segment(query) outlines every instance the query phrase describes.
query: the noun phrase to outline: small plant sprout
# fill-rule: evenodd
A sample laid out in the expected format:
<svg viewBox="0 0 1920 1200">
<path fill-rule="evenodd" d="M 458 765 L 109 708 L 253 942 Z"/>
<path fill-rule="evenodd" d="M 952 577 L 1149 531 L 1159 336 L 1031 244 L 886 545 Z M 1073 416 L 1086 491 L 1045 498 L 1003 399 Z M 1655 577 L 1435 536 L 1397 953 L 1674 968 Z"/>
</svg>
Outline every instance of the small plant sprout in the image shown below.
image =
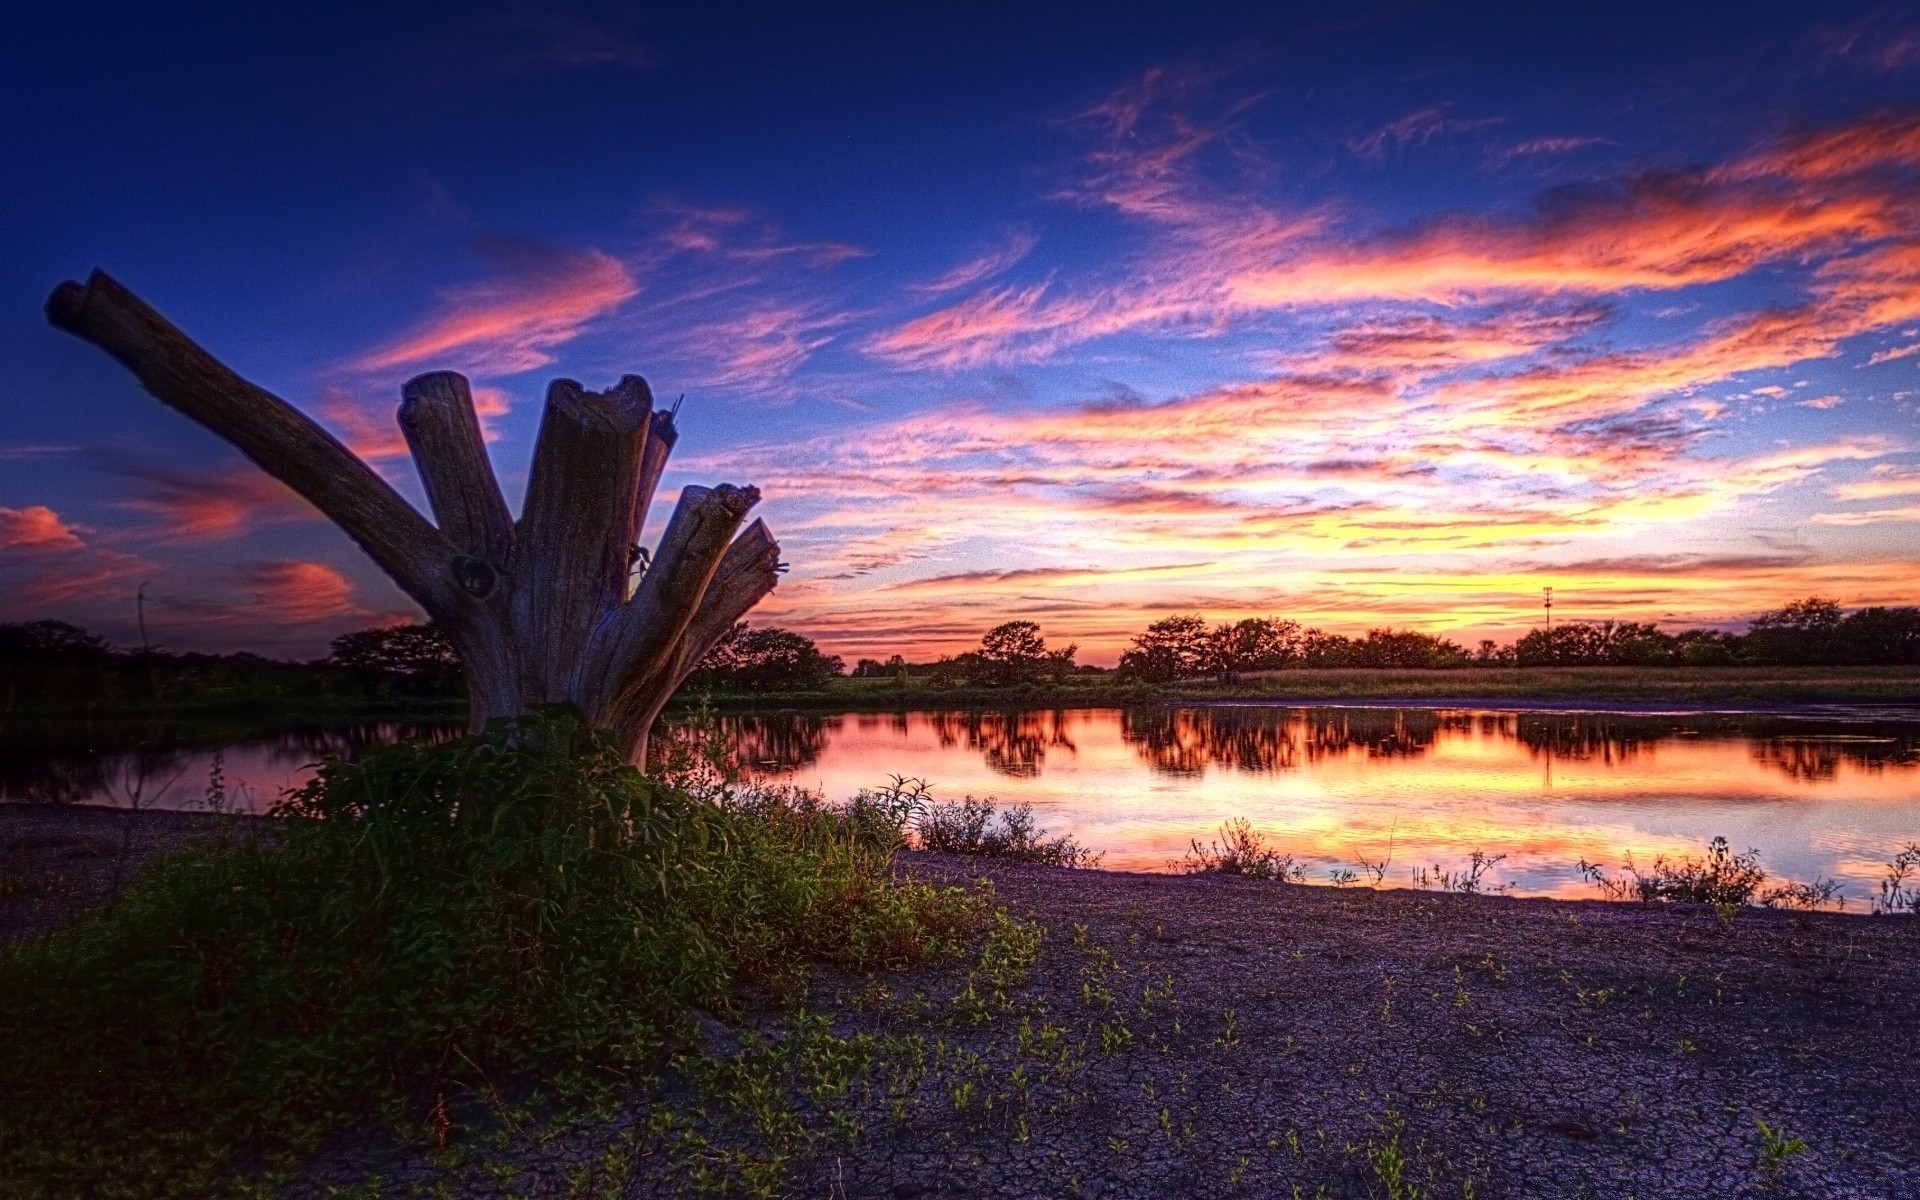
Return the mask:
<svg viewBox="0 0 1920 1200">
<path fill-rule="evenodd" d="M 1761 1138 L 1760 1172 L 1769 1191 L 1775 1185 L 1791 1160 L 1807 1152 L 1808 1146 L 1805 1141 L 1788 1133 L 1784 1128 L 1771 1126 L 1763 1120 L 1755 1123 Z"/>
<path fill-rule="evenodd" d="M 1443 892 L 1464 895 L 1475 895 L 1489 892 L 1498 894 L 1510 890 L 1512 884 L 1489 885 L 1486 881 L 1486 873 L 1506 858 L 1505 854 L 1489 855 L 1477 849 L 1470 853 L 1468 865 L 1456 871 L 1447 871 L 1436 864 L 1430 871 L 1425 868 L 1414 868 L 1412 874 L 1414 886 L 1420 889 L 1437 889 Z"/>
</svg>

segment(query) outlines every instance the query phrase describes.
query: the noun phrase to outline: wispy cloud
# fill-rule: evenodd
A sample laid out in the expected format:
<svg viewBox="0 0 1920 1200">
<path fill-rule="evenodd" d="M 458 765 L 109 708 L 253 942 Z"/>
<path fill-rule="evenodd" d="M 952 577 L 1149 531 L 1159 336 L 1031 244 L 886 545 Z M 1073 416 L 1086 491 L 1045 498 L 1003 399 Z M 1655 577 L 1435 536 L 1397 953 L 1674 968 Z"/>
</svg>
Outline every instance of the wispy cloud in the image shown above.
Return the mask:
<svg viewBox="0 0 1920 1200">
<path fill-rule="evenodd" d="M 122 447 L 99 447 L 88 452 L 87 459 L 97 470 L 132 484 L 132 495 L 120 503 L 126 508 L 145 515 L 158 524 L 143 536 L 191 542 L 206 542 L 234 538 L 259 527 L 286 522 L 321 520 L 320 515 L 296 494 L 249 462 L 235 458 L 207 468 L 178 468 L 155 463 Z"/>
<path fill-rule="evenodd" d="M 378 372 L 425 365 L 456 369 L 480 377 L 517 374 L 551 363 L 554 349 L 576 338 L 588 324 L 612 311 L 639 292 L 639 285 L 625 263 L 601 251 L 566 249 L 492 233 L 476 240 L 475 251 L 494 271 L 489 279 L 443 291 L 437 313 L 392 343 L 362 356 L 350 365 L 360 372 Z"/>
<path fill-rule="evenodd" d="M 1038 243 L 1038 236 L 1026 230 L 1017 230 L 1010 233 L 1001 244 L 985 251 L 959 264 L 932 280 L 910 286 L 909 290 L 922 296 L 940 296 L 969 287 L 995 277 L 1010 269 L 1026 257 Z"/>
<path fill-rule="evenodd" d="M 1419 109 L 1387 123 L 1368 134 L 1348 141 L 1345 146 L 1354 157 L 1373 162 L 1384 162 L 1390 155 L 1414 147 L 1427 145 L 1439 138 L 1478 131 L 1502 124 L 1506 119 L 1498 116 L 1464 117 L 1452 115 L 1450 103 Z"/>
</svg>

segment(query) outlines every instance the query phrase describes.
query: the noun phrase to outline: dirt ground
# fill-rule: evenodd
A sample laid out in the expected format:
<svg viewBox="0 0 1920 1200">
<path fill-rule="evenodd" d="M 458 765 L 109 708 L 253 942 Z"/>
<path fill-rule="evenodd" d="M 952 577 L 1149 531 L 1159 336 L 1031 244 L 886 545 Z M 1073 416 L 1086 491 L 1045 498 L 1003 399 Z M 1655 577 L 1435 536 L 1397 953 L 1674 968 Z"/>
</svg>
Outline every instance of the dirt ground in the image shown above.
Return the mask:
<svg viewBox="0 0 1920 1200">
<path fill-rule="evenodd" d="M 1920 1197 L 1920 921 L 1904 917 L 1693 908 L 1309 887 L 1250 880 L 1065 870 L 902 854 L 902 870 L 938 882 L 991 877 L 999 903 L 1044 931 L 1037 960 L 969 1021 L 947 1022 L 932 1066 L 901 1087 L 849 1091 L 861 1133 L 795 1160 L 790 1195 L 852 1197 L 1563 1197 L 1567 1198 Z M 178 845 L 219 817 L 0 805 L 0 927 L 14 936 L 36 932 L 106 895 L 145 858 Z M 686 1176 L 607 1165 L 610 1145 L 648 1146 L 649 1104 L 593 1128 L 506 1142 L 513 1172 L 372 1143 L 334 1149 L 309 1181 L 379 1178 L 394 1195 L 443 1187 L 455 1195 L 658 1195 L 684 1192 Z M 950 1012 L 957 991 L 981 979 L 962 970 L 820 981 L 814 1006 L 841 1036 L 925 1028 L 928 994 Z M 777 1041 L 783 1019 L 771 1012 L 708 1025 L 718 1054 L 751 1026 Z M 1061 1029 L 1059 1053 L 1033 1048 Z"/>
</svg>

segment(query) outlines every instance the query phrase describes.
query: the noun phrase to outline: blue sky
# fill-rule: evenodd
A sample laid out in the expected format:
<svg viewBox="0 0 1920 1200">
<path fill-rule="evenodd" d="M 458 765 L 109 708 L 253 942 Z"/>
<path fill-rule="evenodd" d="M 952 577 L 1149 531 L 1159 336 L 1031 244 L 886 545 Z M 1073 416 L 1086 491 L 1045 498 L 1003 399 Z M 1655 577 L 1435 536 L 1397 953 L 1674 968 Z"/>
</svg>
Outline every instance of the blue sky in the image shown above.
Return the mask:
<svg viewBox="0 0 1920 1200">
<path fill-rule="evenodd" d="M 474 378 L 509 495 L 517 494 L 548 378 L 605 386 L 629 370 L 687 402 L 665 500 L 684 482 L 755 482 L 793 571 L 756 618 L 793 625 L 849 656 L 958 650 L 997 621 L 1022 615 L 1109 662 L 1131 631 L 1168 612 L 1284 615 L 1347 631 L 1388 624 L 1508 639 L 1532 622 L 1545 584 L 1565 615 L 1726 623 L 1812 591 L 1853 604 L 1916 600 L 1920 462 L 1914 426 L 1920 294 L 1920 20 L 1899 5 L 1167 7 L 844 8 L 513 5 L 114 7 L 27 13 L 0 52 L 6 241 L 0 283 L 0 619 L 61 616 L 131 641 L 134 589 L 146 582 L 157 639 L 176 646 L 316 654 L 334 633 L 410 614 L 406 600 L 338 534 L 204 432 L 148 399 L 105 355 L 46 327 L 39 306 L 56 281 L 106 268 L 236 368 L 313 413 L 417 498 L 391 414 L 406 377 L 444 367 Z"/>
</svg>

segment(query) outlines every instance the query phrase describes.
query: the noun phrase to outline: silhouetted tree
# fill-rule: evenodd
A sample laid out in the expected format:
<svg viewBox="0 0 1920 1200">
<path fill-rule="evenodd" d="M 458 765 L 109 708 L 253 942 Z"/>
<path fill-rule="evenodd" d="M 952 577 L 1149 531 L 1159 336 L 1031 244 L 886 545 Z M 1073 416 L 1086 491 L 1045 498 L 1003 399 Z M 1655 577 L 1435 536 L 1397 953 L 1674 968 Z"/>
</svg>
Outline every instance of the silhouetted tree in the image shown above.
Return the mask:
<svg viewBox="0 0 1920 1200">
<path fill-rule="evenodd" d="M 1212 652 L 1211 632 L 1202 616 L 1171 616 L 1155 622 L 1133 640 L 1132 647 L 1121 655 L 1118 672 L 1125 679 L 1162 683 L 1203 673 L 1208 670 Z"/>
<path fill-rule="evenodd" d="M 457 691 L 461 680 L 461 664 L 451 643 L 437 624 L 427 623 L 374 628 L 342 635 L 332 640 L 327 663 L 362 673 L 386 677 L 411 690 Z"/>
<path fill-rule="evenodd" d="M 692 677 L 697 683 L 751 691 L 789 691 L 818 689 L 845 669 L 842 658 L 821 653 L 811 638 L 775 626 L 751 630 L 744 621 L 735 625 L 706 655 Z"/>
<path fill-rule="evenodd" d="M 1269 618 L 1248 618 L 1235 623 L 1221 623 L 1208 634 L 1205 664 L 1225 682 L 1232 682 L 1241 672 L 1278 669 L 1294 665 L 1304 659 L 1302 628 L 1296 622 Z"/>
<path fill-rule="evenodd" d="M 1010 621 L 995 627 L 984 635 L 970 677 L 971 682 L 990 687 L 1009 686 L 1032 683 L 1045 676 L 1056 676 L 1070 669 L 1078 646 L 1071 645 L 1060 651 L 1049 651 L 1037 623 L 1029 621 Z"/>
</svg>

